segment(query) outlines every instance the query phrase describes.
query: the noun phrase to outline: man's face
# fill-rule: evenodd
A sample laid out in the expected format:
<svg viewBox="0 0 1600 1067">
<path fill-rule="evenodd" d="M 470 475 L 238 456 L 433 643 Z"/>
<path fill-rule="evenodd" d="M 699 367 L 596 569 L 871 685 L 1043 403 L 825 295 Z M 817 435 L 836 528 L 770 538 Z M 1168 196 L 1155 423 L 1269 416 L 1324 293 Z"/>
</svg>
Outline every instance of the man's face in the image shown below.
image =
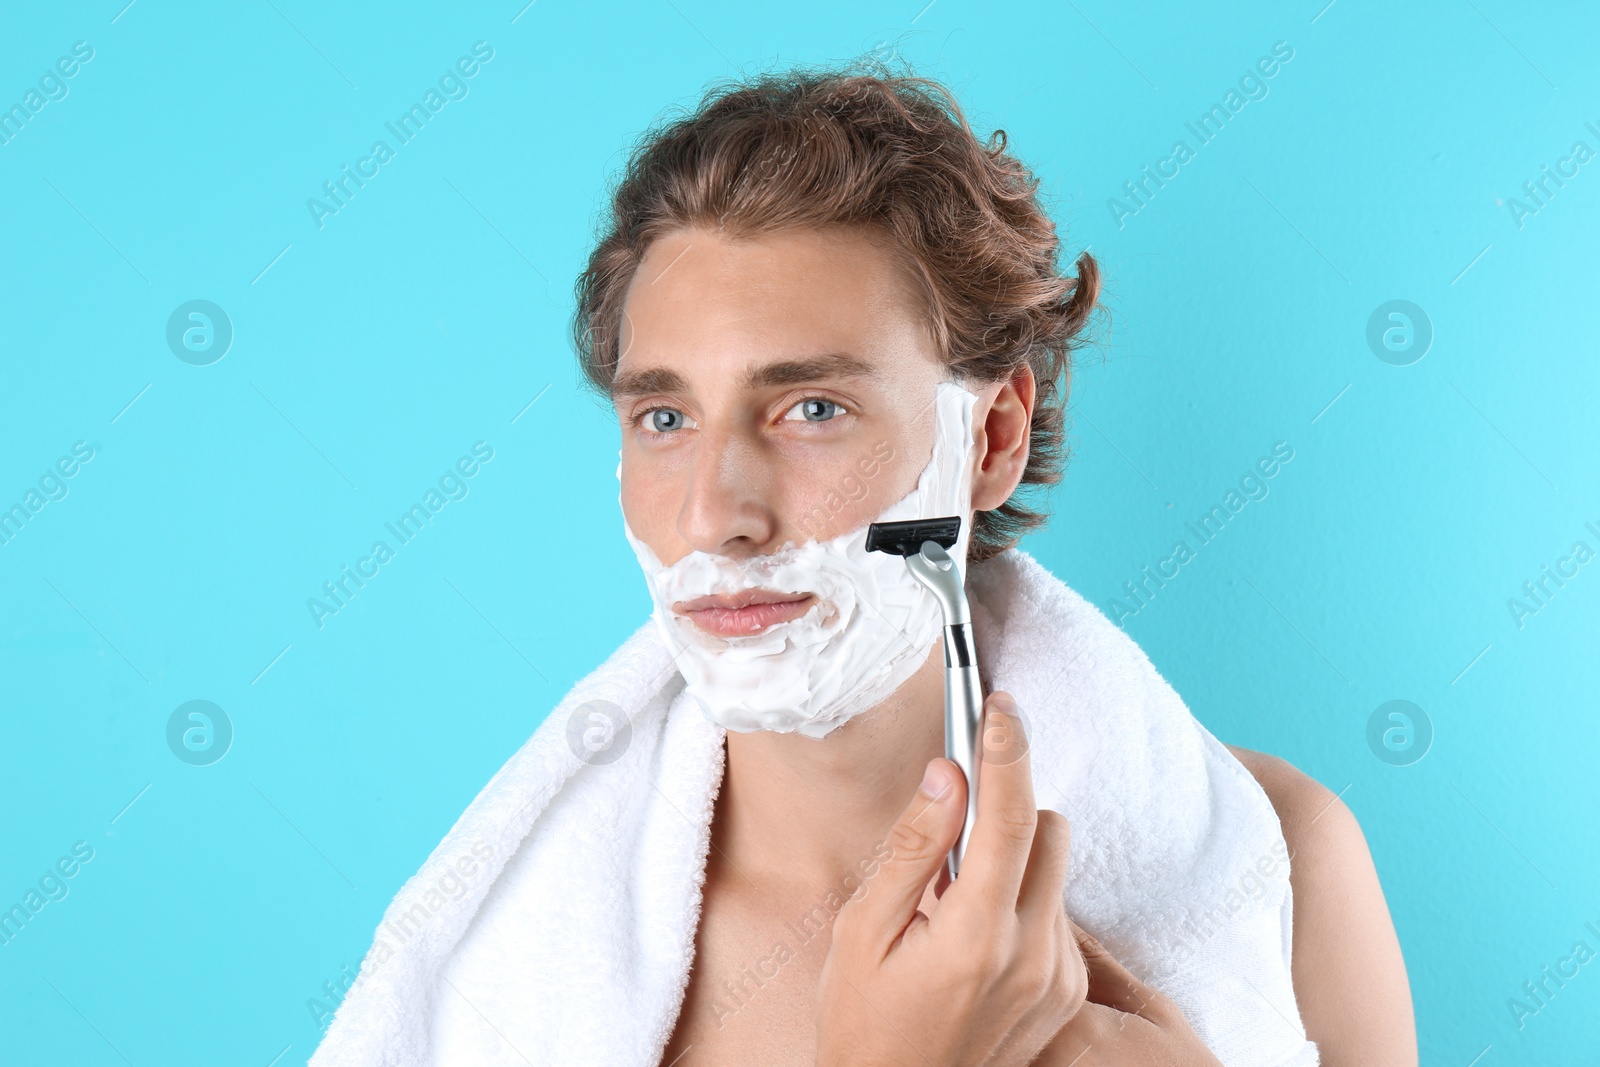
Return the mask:
<svg viewBox="0 0 1600 1067">
<path fill-rule="evenodd" d="M 947 378 L 909 286 L 886 249 L 862 231 L 793 230 L 734 242 L 707 230 L 686 229 L 661 237 L 649 248 L 627 294 L 613 401 L 621 428 L 621 501 L 630 529 L 668 566 L 695 550 L 734 559 L 771 554 L 789 542 L 824 541 L 866 524 L 913 489 L 932 451 L 935 386 Z M 786 620 L 780 604 L 756 619 L 695 618 L 702 626 L 760 628 Z"/>
</svg>

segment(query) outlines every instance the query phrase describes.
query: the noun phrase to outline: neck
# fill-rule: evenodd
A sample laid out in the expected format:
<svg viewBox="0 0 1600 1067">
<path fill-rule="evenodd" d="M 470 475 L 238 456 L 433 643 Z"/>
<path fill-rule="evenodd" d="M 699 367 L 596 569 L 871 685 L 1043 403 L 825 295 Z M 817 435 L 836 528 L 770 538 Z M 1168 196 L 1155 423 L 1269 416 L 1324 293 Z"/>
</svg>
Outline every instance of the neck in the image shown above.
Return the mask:
<svg viewBox="0 0 1600 1067">
<path fill-rule="evenodd" d="M 858 877 L 883 855 L 889 830 L 916 790 L 929 760 L 944 753 L 943 694 L 943 654 L 937 641 L 921 668 L 885 701 L 851 719 L 820 740 L 793 733 L 726 733 L 727 762 L 715 812 L 712 842 L 733 877 L 766 891 L 811 893 L 837 888 L 848 874 Z"/>
</svg>

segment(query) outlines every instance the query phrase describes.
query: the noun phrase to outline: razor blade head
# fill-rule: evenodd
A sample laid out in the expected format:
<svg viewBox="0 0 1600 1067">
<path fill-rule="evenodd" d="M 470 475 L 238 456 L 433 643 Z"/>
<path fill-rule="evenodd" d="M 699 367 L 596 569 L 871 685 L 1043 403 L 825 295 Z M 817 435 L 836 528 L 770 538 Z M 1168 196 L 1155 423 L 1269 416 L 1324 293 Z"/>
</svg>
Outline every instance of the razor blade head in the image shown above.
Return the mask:
<svg viewBox="0 0 1600 1067">
<path fill-rule="evenodd" d="M 961 521 L 960 515 L 941 518 L 870 524 L 867 532 L 866 549 L 907 557 L 919 554 L 925 541 L 932 541 L 946 549 L 954 547 L 958 538 Z"/>
</svg>

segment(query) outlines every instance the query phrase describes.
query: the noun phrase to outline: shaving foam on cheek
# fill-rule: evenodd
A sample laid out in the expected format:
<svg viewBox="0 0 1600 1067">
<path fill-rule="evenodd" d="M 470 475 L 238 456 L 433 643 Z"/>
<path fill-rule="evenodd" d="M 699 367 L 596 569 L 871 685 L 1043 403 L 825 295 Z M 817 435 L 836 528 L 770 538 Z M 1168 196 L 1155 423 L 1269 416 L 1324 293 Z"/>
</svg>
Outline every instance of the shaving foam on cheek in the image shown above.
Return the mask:
<svg viewBox="0 0 1600 1067">
<path fill-rule="evenodd" d="M 866 524 L 828 541 L 789 545 L 772 554 L 740 560 L 696 551 L 665 568 L 649 547 L 635 537 L 624 516 L 624 531 L 644 572 L 654 605 L 652 616 L 694 698 L 709 718 L 736 732 L 795 732 L 819 738 L 891 695 L 924 663 L 939 635 L 943 617 L 934 596 L 908 572 L 903 558 L 865 550 Z M 962 531 L 950 554 L 965 569 L 968 545 L 974 394 L 952 382 L 940 382 L 934 399 L 935 437 L 931 457 L 914 490 L 870 521 L 880 522 L 962 515 Z M 670 608 L 674 602 L 757 587 L 818 598 L 806 615 L 755 635 L 726 638 L 707 633 Z"/>
</svg>

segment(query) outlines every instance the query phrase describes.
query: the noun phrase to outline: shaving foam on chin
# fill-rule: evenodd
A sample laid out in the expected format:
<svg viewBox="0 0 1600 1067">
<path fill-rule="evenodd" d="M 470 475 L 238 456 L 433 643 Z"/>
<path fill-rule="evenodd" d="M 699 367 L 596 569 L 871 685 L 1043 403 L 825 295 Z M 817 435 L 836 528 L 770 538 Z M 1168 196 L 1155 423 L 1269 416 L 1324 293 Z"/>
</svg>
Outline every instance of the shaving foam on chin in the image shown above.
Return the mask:
<svg viewBox="0 0 1600 1067">
<path fill-rule="evenodd" d="M 934 596 L 910 574 L 901 557 L 865 550 L 866 523 L 829 541 L 789 545 L 769 555 L 737 560 L 696 550 L 665 568 L 649 547 L 635 537 L 624 516 L 624 531 L 644 572 L 654 605 L 652 616 L 693 697 L 710 719 L 735 732 L 772 731 L 822 738 L 851 718 L 885 700 L 922 666 L 940 634 L 942 615 Z M 940 382 L 934 398 L 935 436 L 931 457 L 914 490 L 870 521 L 881 522 L 969 514 L 975 394 L 952 382 Z M 805 615 L 756 635 L 725 638 L 706 633 L 670 608 L 675 602 L 757 587 L 795 594 L 814 593 L 817 599 Z M 965 522 L 950 554 L 964 572 L 971 522 Z"/>
</svg>

